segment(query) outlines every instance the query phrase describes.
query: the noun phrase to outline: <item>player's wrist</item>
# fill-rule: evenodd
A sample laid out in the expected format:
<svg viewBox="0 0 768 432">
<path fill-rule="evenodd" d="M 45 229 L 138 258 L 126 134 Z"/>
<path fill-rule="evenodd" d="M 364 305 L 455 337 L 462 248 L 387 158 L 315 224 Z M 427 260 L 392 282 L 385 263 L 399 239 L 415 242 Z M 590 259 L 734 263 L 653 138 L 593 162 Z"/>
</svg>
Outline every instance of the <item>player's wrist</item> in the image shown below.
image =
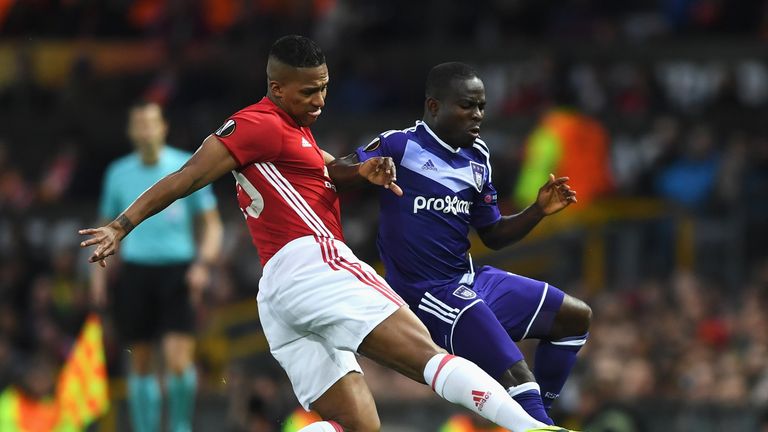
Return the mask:
<svg viewBox="0 0 768 432">
<path fill-rule="evenodd" d="M 527 208 L 526 211 L 527 212 L 533 217 L 535 217 L 539 219 L 543 219 L 547 215 L 545 211 L 543 206 L 540 205 L 537 201 Z"/>
<path fill-rule="evenodd" d="M 125 214 L 120 214 L 114 221 L 109 224 L 110 227 L 115 230 L 118 234 L 118 240 L 121 240 L 131 232 L 135 226 L 127 217 Z"/>
</svg>

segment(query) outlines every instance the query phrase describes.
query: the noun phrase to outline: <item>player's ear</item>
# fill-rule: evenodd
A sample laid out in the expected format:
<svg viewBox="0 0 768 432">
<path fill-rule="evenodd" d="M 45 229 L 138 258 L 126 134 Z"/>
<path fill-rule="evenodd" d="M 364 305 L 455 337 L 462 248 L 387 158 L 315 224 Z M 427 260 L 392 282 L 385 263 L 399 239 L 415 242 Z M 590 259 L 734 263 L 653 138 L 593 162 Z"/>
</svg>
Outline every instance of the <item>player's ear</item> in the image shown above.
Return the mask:
<svg viewBox="0 0 768 432">
<path fill-rule="evenodd" d="M 431 97 L 427 97 L 425 102 L 425 106 L 427 111 L 431 117 L 436 117 L 438 113 L 440 105 L 440 102 L 436 99 Z"/>
<path fill-rule="evenodd" d="M 274 80 L 269 80 L 268 85 L 269 90 L 274 96 L 278 98 L 282 98 L 283 96 L 283 90 L 281 85 L 278 81 Z"/>
</svg>

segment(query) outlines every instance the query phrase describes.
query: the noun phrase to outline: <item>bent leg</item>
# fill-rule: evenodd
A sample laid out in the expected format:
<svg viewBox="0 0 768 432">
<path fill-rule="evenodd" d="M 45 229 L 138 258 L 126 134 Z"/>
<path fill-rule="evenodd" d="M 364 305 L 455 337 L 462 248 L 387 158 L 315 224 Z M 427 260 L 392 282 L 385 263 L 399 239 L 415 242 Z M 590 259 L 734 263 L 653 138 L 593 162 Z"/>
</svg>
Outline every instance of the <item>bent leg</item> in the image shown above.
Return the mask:
<svg viewBox="0 0 768 432">
<path fill-rule="evenodd" d="M 546 425 L 527 414 L 509 395 L 500 384 L 476 365 L 465 359 L 447 354 L 433 343 L 426 328 L 408 308 L 403 307 L 389 317 L 371 331 L 358 348 L 358 352 L 419 382 L 429 384 L 437 394 L 450 402 L 462 405 L 501 426 L 516 432 L 521 432 Z"/>
<path fill-rule="evenodd" d="M 549 409 L 554 399 L 558 397 L 575 363 L 576 354 L 585 341 L 592 312 L 586 304 L 566 294 L 557 288 L 546 283 L 489 267 L 485 267 L 478 272 L 475 283 L 495 314 L 514 340 L 533 338 L 541 339 L 537 349 L 534 366 L 534 372 L 536 380 L 540 386 L 544 407 Z"/>
<path fill-rule="evenodd" d="M 554 424 L 543 406 L 541 396 L 533 374 L 529 369 L 519 349 L 489 307 L 482 301 L 476 301 L 459 313 L 451 329 L 450 340 L 453 353 L 474 362 L 490 375 L 498 380 L 512 397 L 533 417 L 546 424 Z"/>
<path fill-rule="evenodd" d="M 592 309 L 584 302 L 565 293 L 562 304 L 553 322 L 551 329 L 548 334 L 539 336 L 543 339 L 553 340 L 557 340 L 569 337 L 585 335 L 589 330 L 592 317 Z"/>
<path fill-rule="evenodd" d="M 428 361 L 437 354 L 447 352 L 435 345 L 429 336 L 428 330 L 420 320 L 406 307 L 402 307 L 373 329 L 363 340 L 358 349 L 359 353 L 420 383 L 425 383 L 423 372 Z"/>
<path fill-rule="evenodd" d="M 549 409 L 554 401 L 559 395 L 566 381 L 576 362 L 577 353 L 586 342 L 592 313 L 590 308 L 584 302 L 566 294 L 562 304 L 549 333 L 545 335 L 531 335 L 541 338 L 536 353 L 534 369 L 537 380 L 541 386 L 544 406 Z"/>
<path fill-rule="evenodd" d="M 540 387 L 524 359 L 521 359 L 504 372 L 499 381 L 507 390 L 507 393 L 528 413 L 533 417 L 542 422 L 549 425 L 555 424 L 549 416 L 543 404 L 543 400 Z"/>
</svg>

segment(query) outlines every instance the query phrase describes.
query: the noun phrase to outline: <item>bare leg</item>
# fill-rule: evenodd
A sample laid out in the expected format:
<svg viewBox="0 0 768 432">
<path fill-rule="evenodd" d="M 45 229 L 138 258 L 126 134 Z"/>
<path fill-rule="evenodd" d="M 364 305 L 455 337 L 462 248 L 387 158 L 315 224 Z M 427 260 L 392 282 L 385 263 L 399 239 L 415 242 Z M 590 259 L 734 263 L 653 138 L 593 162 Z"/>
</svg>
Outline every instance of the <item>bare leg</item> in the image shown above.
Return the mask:
<svg viewBox="0 0 768 432">
<path fill-rule="evenodd" d="M 380 422 L 373 398 L 368 387 L 360 373 L 350 372 L 338 381 L 319 398 L 311 404 L 311 408 L 319 413 L 323 419 L 335 421 L 347 432 L 376 432 L 380 430 Z M 307 428 L 305 429 L 320 431 L 324 430 L 320 425 L 316 425 L 313 429 Z"/>
<path fill-rule="evenodd" d="M 560 309 L 555 317 L 552 327 L 549 333 L 545 338 L 551 340 L 558 340 L 566 337 L 583 335 L 588 332 L 592 317 L 592 310 L 586 303 L 581 300 L 566 294 Z"/>
<path fill-rule="evenodd" d="M 447 352 L 433 343 L 425 326 L 408 308 L 401 308 L 371 331 L 358 348 L 359 353 L 401 373 L 417 382 L 425 383 L 423 372 L 428 361 L 437 354 Z"/>
<path fill-rule="evenodd" d="M 375 328 L 364 340 L 358 349 L 360 353 L 417 381 L 431 386 L 437 394 L 451 402 L 459 404 L 475 412 L 501 426 L 516 432 L 547 426 L 526 413 L 506 392 L 498 382 L 474 364 L 462 358 L 448 355 L 433 343 L 426 328 L 410 309 L 404 307 L 398 310 Z"/>
</svg>

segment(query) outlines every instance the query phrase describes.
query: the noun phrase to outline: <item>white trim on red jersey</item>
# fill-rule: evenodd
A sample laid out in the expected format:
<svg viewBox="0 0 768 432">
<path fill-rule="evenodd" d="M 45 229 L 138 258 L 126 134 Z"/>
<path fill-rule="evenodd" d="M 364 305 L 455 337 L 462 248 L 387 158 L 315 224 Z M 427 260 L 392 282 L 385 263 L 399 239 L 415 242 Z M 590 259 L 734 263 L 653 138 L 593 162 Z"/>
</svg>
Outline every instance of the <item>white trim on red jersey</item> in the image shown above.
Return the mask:
<svg viewBox="0 0 768 432">
<path fill-rule="evenodd" d="M 363 283 L 373 288 L 398 305 L 404 305 L 403 301 L 377 274 L 366 271 L 357 263 L 350 262 L 340 255 L 334 243 L 335 239 L 332 233 L 325 225 L 322 220 L 290 182 L 273 163 L 269 162 L 253 164 L 286 203 L 314 233 L 315 239 L 320 246 L 323 261 L 336 271 L 343 269 L 354 275 Z M 243 188 L 250 196 L 250 189 L 257 191 L 249 181 L 250 188 Z M 235 179 L 239 182 L 241 176 L 236 175 Z"/>
<path fill-rule="evenodd" d="M 330 238 L 334 238 L 334 236 L 301 195 L 270 161 L 265 163 L 255 163 L 254 165 L 277 191 L 283 197 L 286 202 L 318 236 Z"/>
</svg>

